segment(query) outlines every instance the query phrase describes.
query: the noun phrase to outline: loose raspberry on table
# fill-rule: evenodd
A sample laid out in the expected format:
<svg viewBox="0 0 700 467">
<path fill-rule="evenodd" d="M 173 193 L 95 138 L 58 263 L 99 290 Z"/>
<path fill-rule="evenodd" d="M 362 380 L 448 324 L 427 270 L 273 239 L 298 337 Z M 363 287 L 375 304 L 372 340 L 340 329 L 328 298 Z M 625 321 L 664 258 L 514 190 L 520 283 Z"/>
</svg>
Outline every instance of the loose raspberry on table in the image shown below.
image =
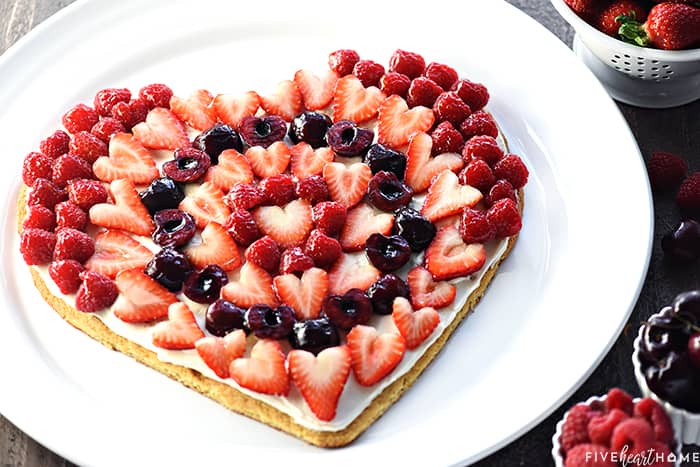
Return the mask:
<svg viewBox="0 0 700 467">
<path fill-rule="evenodd" d="M 94 254 L 94 241 L 90 236 L 83 232 L 70 228 L 62 228 L 56 230 L 56 242 L 53 256 L 54 260 L 61 260 L 72 259 L 77 261 L 83 263 Z"/>
<path fill-rule="evenodd" d="M 684 212 L 695 215 L 700 214 L 700 172 L 695 172 L 688 176 L 680 185 L 676 198 L 676 203 Z"/>
<path fill-rule="evenodd" d="M 669 190 L 680 183 L 686 175 L 688 168 L 687 162 L 679 156 L 666 152 L 659 151 L 652 154 L 646 165 L 651 186 L 654 190 L 661 191 Z"/>
<path fill-rule="evenodd" d="M 105 117 L 92 127 L 91 133 L 105 143 L 108 145 L 112 135 L 126 131 L 123 124 L 118 120 L 111 117 Z"/>
<path fill-rule="evenodd" d="M 242 246 L 247 246 L 262 236 L 261 233 L 250 212 L 242 209 L 236 209 L 230 215 L 225 226 L 236 242 Z"/>
<path fill-rule="evenodd" d="M 82 282 L 80 275 L 84 270 L 82 264 L 74 260 L 61 260 L 53 262 L 49 265 L 48 271 L 50 276 L 54 282 L 59 288 L 62 293 L 67 294 L 72 294 L 77 292 Z"/>
<path fill-rule="evenodd" d="M 43 178 L 38 178 L 34 183 L 30 192 L 27 198 L 27 206 L 40 205 L 52 210 L 57 203 L 66 199 L 67 197 L 66 191 L 58 187 L 48 180 Z"/>
<path fill-rule="evenodd" d="M 62 120 L 63 125 L 69 133 L 74 134 L 80 131 L 88 131 L 99 121 L 99 115 L 94 109 L 84 104 L 78 104 L 69 110 L 63 115 Z"/>
<path fill-rule="evenodd" d="M 69 149 L 70 137 L 64 130 L 58 130 L 44 140 L 41 141 L 39 148 L 42 153 L 52 158 L 55 158 L 68 152 Z"/>
<path fill-rule="evenodd" d="M 494 165 L 493 171 L 496 178 L 508 180 L 515 189 L 522 188 L 527 182 L 529 176 L 529 172 L 521 158 L 516 155 L 511 154 L 507 154 Z"/>
<path fill-rule="evenodd" d="M 588 422 L 588 432 L 591 442 L 602 445 L 609 446 L 612 433 L 615 427 L 622 421 L 630 417 L 625 411 L 615 408 L 606 413 L 595 416 Z"/>
<path fill-rule="evenodd" d="M 613 388 L 608 391 L 605 401 L 605 407 L 606 411 L 610 411 L 613 409 L 617 409 L 621 410 L 630 416 L 633 414 L 634 404 L 632 396 L 625 391 L 619 388 Z"/>
<path fill-rule="evenodd" d="M 574 447 L 567 453 L 564 464 L 565 467 L 617 467 L 617 463 L 612 461 L 612 453 L 610 449 L 601 445 L 585 443 L 586 444 L 579 444 Z"/>
<path fill-rule="evenodd" d="M 395 94 L 405 99 L 412 80 L 407 76 L 400 73 L 392 72 L 387 72 L 380 80 L 380 89 L 387 97 Z"/>
<path fill-rule="evenodd" d="M 434 105 L 435 101 L 442 92 L 442 88 L 426 77 L 419 77 L 414 79 L 408 89 L 406 101 L 409 107 L 424 106 L 430 108 Z"/>
<path fill-rule="evenodd" d="M 64 201 L 59 203 L 55 206 L 56 224 L 59 229 L 65 227 L 77 230 L 84 231 L 87 224 L 88 218 L 87 214 L 79 207 L 71 201 Z"/>
<path fill-rule="evenodd" d="M 53 162 L 52 169 L 52 175 L 51 179 L 54 184 L 60 188 L 64 188 L 70 180 L 79 179 L 89 179 L 93 178 L 92 168 L 90 163 L 78 156 L 69 153 L 59 157 Z"/>
<path fill-rule="evenodd" d="M 503 238 L 515 235 L 519 232 L 522 226 L 521 216 L 517 206 L 516 202 L 509 198 L 505 198 L 497 201 L 488 209 L 487 216 L 496 229 L 496 238 Z"/>
<path fill-rule="evenodd" d="M 20 238 L 20 251 L 26 264 L 31 265 L 41 265 L 51 262 L 56 242 L 56 235 L 45 230 L 34 228 L 23 229 Z"/>
<path fill-rule="evenodd" d="M 331 201 L 325 201 L 317 204 L 312 208 L 312 219 L 317 229 L 319 229 L 328 235 L 334 237 L 339 235 L 345 222 L 347 214 L 347 209 L 342 204 Z"/>
<path fill-rule="evenodd" d="M 251 244 L 245 252 L 245 259 L 261 267 L 271 274 L 276 274 L 278 270 L 281 256 L 280 248 L 277 242 L 269 236 L 263 236 Z"/>
<path fill-rule="evenodd" d="M 431 62 L 425 69 L 424 75 L 439 85 L 446 91 L 450 90 L 452 86 L 458 79 L 458 73 L 451 67 L 447 65 L 434 62 Z"/>
<path fill-rule="evenodd" d="M 340 49 L 329 54 L 328 63 L 330 69 L 336 72 L 341 77 L 351 74 L 356 63 L 360 60 L 360 56 L 356 51 L 349 49 Z"/>
<path fill-rule="evenodd" d="M 231 209 L 240 209 L 249 210 L 265 202 L 266 198 L 262 190 L 255 184 L 250 184 L 240 183 L 233 186 L 229 193 L 224 197 L 224 201 Z"/>
<path fill-rule="evenodd" d="M 461 151 L 464 140 L 460 132 L 448 121 L 444 121 L 435 128 L 431 134 L 432 142 L 433 140 L 432 151 L 431 149 L 433 155 L 438 155 L 444 153 L 458 153 Z"/>
<path fill-rule="evenodd" d="M 313 175 L 315 176 L 310 176 L 297 182 L 296 189 L 296 194 L 299 198 L 308 200 L 311 204 L 315 204 L 319 202 L 328 200 L 330 196 L 327 185 L 323 177 L 319 175 Z"/>
<path fill-rule="evenodd" d="M 173 95 L 173 92 L 171 88 L 164 84 L 158 83 L 153 83 L 144 87 L 139 90 L 139 98 L 146 103 L 149 110 L 157 107 L 170 108 L 170 101 Z"/>
<path fill-rule="evenodd" d="M 131 130 L 133 126 L 145 120 L 149 109 L 144 101 L 140 99 L 134 99 L 128 102 L 118 102 L 112 109 L 112 117 L 120 121 L 127 130 Z"/>
<path fill-rule="evenodd" d="M 459 180 L 461 184 L 473 186 L 482 192 L 487 192 L 492 187 L 496 180 L 493 172 L 487 163 L 481 159 L 475 159 L 466 166 L 459 174 Z"/>
<path fill-rule="evenodd" d="M 94 98 L 93 106 L 99 115 L 105 117 L 111 115 L 112 108 L 119 102 L 129 102 L 131 98 L 131 93 L 129 89 L 123 88 L 109 88 L 98 91 Z"/>
<path fill-rule="evenodd" d="M 497 200 L 508 198 L 517 201 L 514 188 L 507 180 L 501 179 L 496 181 L 489 191 L 485 198 L 487 205 L 490 206 L 494 204 Z"/>
<path fill-rule="evenodd" d="M 54 213 L 49 209 L 40 205 L 35 205 L 33 206 L 28 206 L 27 212 L 23 221 L 22 227 L 23 229 L 34 228 L 40 229 L 48 231 L 53 231 L 56 225 L 56 221 Z"/>
<path fill-rule="evenodd" d="M 452 91 L 456 91 L 460 97 L 471 109 L 474 112 L 481 110 L 486 106 L 489 100 L 489 93 L 487 89 L 483 84 L 472 82 L 468 80 L 461 80 L 454 83 L 451 89 Z"/>
<path fill-rule="evenodd" d="M 329 268 L 340 256 L 342 252 L 342 248 L 338 240 L 328 236 L 321 230 L 315 229 L 310 234 L 304 249 L 305 254 L 309 256 L 317 267 L 325 269 Z"/>
<path fill-rule="evenodd" d="M 304 253 L 300 246 L 286 249 L 282 254 L 280 261 L 279 270 L 280 274 L 300 273 L 315 266 L 312 259 Z"/>
<path fill-rule="evenodd" d="M 101 182 L 95 180 L 85 179 L 77 179 L 69 182 L 67 188 L 69 199 L 83 210 L 87 211 L 96 204 L 107 202 L 108 196 L 106 188 Z"/>
<path fill-rule="evenodd" d="M 492 168 L 504 155 L 503 151 L 495 138 L 490 136 L 481 135 L 479 136 L 475 136 L 466 141 L 462 153 L 462 157 L 466 164 L 477 158 L 485 160 Z"/>
<path fill-rule="evenodd" d="M 378 86 L 381 78 L 385 73 L 384 66 L 371 60 L 360 60 L 355 65 L 353 69 L 353 73 L 362 83 L 364 87 L 374 86 Z"/>
<path fill-rule="evenodd" d="M 476 111 L 467 117 L 460 126 L 460 129 L 466 141 L 475 136 L 486 135 L 495 138 L 498 136 L 498 128 L 494 120 L 487 112 L 481 111 Z"/>
<path fill-rule="evenodd" d="M 37 179 L 41 178 L 49 180 L 52 178 L 52 167 L 54 160 L 50 157 L 38 152 L 31 152 L 25 156 L 22 168 L 22 179 L 25 185 L 32 186 Z"/>
<path fill-rule="evenodd" d="M 441 93 L 436 100 L 433 106 L 433 109 L 437 122 L 448 121 L 457 128 L 471 113 L 471 110 L 468 105 L 464 103 L 456 93 L 451 91 Z"/>
<path fill-rule="evenodd" d="M 266 202 L 276 205 L 282 206 L 290 202 L 296 197 L 294 181 L 290 175 L 284 174 L 280 174 L 265 179 L 260 182 L 260 188 L 264 195 Z"/>
<path fill-rule="evenodd" d="M 389 63 L 389 71 L 401 73 L 412 79 L 416 78 L 423 74 L 425 67 L 425 61 L 421 55 L 415 53 L 397 49 L 391 57 Z"/>
<path fill-rule="evenodd" d="M 110 307 L 116 300 L 119 293 L 115 283 L 108 278 L 96 272 L 90 271 L 84 271 L 79 275 L 83 281 L 78 290 L 76 297 L 76 309 L 83 312 L 95 312 Z"/>
<path fill-rule="evenodd" d="M 106 143 L 90 132 L 84 131 L 80 131 L 74 135 L 73 139 L 70 144 L 70 153 L 79 156 L 86 161 L 91 164 L 99 157 L 108 155 L 108 147 Z"/>
<path fill-rule="evenodd" d="M 483 243 L 494 238 L 496 233 L 495 227 L 491 223 L 485 212 L 469 208 L 465 208 L 460 219 L 459 230 L 462 239 L 467 243 Z"/>
</svg>

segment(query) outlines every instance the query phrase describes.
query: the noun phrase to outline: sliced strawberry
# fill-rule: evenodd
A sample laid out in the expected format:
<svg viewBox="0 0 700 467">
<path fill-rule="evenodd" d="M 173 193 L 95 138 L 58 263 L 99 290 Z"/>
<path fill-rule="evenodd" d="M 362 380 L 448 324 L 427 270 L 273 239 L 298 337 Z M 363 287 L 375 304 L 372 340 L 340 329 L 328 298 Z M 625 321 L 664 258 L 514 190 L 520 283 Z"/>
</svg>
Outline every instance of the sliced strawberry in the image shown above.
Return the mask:
<svg viewBox="0 0 700 467">
<path fill-rule="evenodd" d="M 440 229 L 426 251 L 425 256 L 426 267 L 436 281 L 466 276 L 481 269 L 485 263 L 486 253 L 484 246 L 478 243 L 466 244 L 462 239 L 458 229 L 452 225 Z"/>
<path fill-rule="evenodd" d="M 167 108 L 157 107 L 149 111 L 145 121 L 138 124 L 133 127 L 132 131 L 134 135 L 146 148 L 155 149 L 168 149 L 173 150 L 184 147 L 190 146 L 190 141 L 184 124 Z"/>
<path fill-rule="evenodd" d="M 197 245 L 190 245 L 185 248 L 184 252 L 193 266 L 200 269 L 212 264 L 218 265 L 225 271 L 230 271 L 239 267 L 242 263 L 237 244 L 225 228 L 221 225 L 215 222 L 210 222 L 201 233 L 201 243 Z"/>
<path fill-rule="evenodd" d="M 127 179 L 117 179 L 110 184 L 110 191 L 115 204 L 100 203 L 91 207 L 89 211 L 90 223 L 110 229 L 119 229 L 143 236 L 151 235 L 155 227 L 148 211 L 141 201 L 133 182 Z"/>
<path fill-rule="evenodd" d="M 152 341 L 155 346 L 170 350 L 177 350 L 194 349 L 197 341 L 205 337 L 205 336 L 198 324 L 193 313 L 184 302 L 177 302 L 172 304 L 168 308 L 168 320 L 156 324 L 152 333 Z"/>
<path fill-rule="evenodd" d="M 393 307 L 392 318 L 399 332 L 405 338 L 407 349 L 416 349 L 429 336 L 430 336 L 440 323 L 440 317 L 437 311 L 431 307 L 426 307 L 414 310 L 409 301 L 403 297 L 396 297 L 393 303 Z"/>
<path fill-rule="evenodd" d="M 188 213 L 193 216 L 198 228 L 203 229 L 209 223 L 214 222 L 225 225 L 231 211 L 224 201 L 224 194 L 217 186 L 210 182 L 204 182 L 180 202 L 179 209 Z"/>
<path fill-rule="evenodd" d="M 301 180 L 314 175 L 321 175 L 326 164 L 334 161 L 334 152 L 328 147 L 323 147 L 315 150 L 308 143 L 302 142 L 290 148 L 291 156 L 291 172 L 297 179 Z"/>
<path fill-rule="evenodd" d="M 426 133 L 417 133 L 411 139 L 406 153 L 407 158 L 405 178 L 405 182 L 413 189 L 415 193 L 419 193 L 425 190 L 430 186 L 432 178 L 444 171 L 446 169 L 456 172 L 462 168 L 463 164 L 463 160 L 459 155 L 452 153 L 447 153 L 441 154 L 435 157 L 431 157 L 432 144 L 433 144 L 432 138 Z"/>
<path fill-rule="evenodd" d="M 245 262 L 240 270 L 238 280 L 231 280 L 222 290 L 222 297 L 238 306 L 246 308 L 256 304 L 266 304 L 272 306 L 277 306 L 278 302 L 273 289 L 273 281 L 271 276 L 263 269 L 251 262 Z"/>
<path fill-rule="evenodd" d="M 313 227 L 313 223 L 311 213 L 311 205 L 307 200 L 297 199 L 287 203 L 284 207 L 276 206 L 262 206 L 255 209 L 252 213 L 256 224 L 263 233 L 270 236 L 281 246 L 285 248 L 301 245 L 305 240 Z"/>
<path fill-rule="evenodd" d="M 262 178 L 268 178 L 282 173 L 286 170 L 291 158 L 291 153 L 289 147 L 282 141 L 278 141 L 266 148 L 259 146 L 255 146 L 251 147 L 246 151 L 245 156 L 250 164 L 255 175 Z"/>
<path fill-rule="evenodd" d="M 289 378 L 285 364 L 285 355 L 279 342 L 271 339 L 261 339 L 253 346 L 249 358 L 238 358 L 233 360 L 230 366 L 230 376 L 241 386 L 256 392 L 273 395 L 286 395 L 289 390 Z"/>
<path fill-rule="evenodd" d="M 456 287 L 448 282 L 444 281 L 438 282 L 434 280 L 431 273 L 426 269 L 420 266 L 416 266 L 410 271 L 407 276 L 412 305 L 417 308 L 431 307 L 437 309 L 445 307 L 451 304 L 454 300 L 456 296 Z"/>
<path fill-rule="evenodd" d="M 385 98 L 384 94 L 376 87 L 372 86 L 365 88 L 357 77 L 353 75 L 347 75 L 337 81 L 333 103 L 333 118 L 335 122 L 343 120 L 351 120 L 357 123 L 365 122 L 375 117 L 381 105 Z"/>
<path fill-rule="evenodd" d="M 318 110 L 323 109 L 330 103 L 334 95 L 338 76 L 333 70 L 328 70 L 323 76 L 319 77 L 307 70 L 298 70 L 294 76 L 294 81 L 302 96 L 305 108 L 308 110 Z"/>
<path fill-rule="evenodd" d="M 394 333 L 386 333 L 379 335 L 374 327 L 363 325 L 357 325 L 347 334 L 347 342 L 351 355 L 353 372 L 358 383 L 364 386 L 372 386 L 390 373 L 401 361 L 406 349 L 405 339 L 401 335 Z"/>
<path fill-rule="evenodd" d="M 260 105 L 260 99 L 257 93 L 253 91 L 248 91 L 241 96 L 237 96 L 226 94 L 219 94 L 214 99 L 213 106 L 217 115 L 219 120 L 229 125 L 235 129 L 243 118 L 255 115 Z"/>
<path fill-rule="evenodd" d="M 392 148 L 397 149 L 408 143 L 412 135 L 421 132 L 426 132 L 432 127 L 435 118 L 432 110 L 426 107 L 420 106 L 416 106 L 409 110 L 408 106 L 404 99 L 397 95 L 393 95 L 386 99 L 379 109 L 378 126 L 378 137 L 379 143 L 384 144 Z"/>
<path fill-rule="evenodd" d="M 142 272 L 142 269 L 130 269 L 118 273 L 116 277 L 116 286 L 121 294 L 113 308 L 115 316 L 123 321 L 131 323 L 139 323 L 148 322 L 168 317 L 168 307 L 172 304 L 178 302 L 177 297 L 155 280 Z"/>
<path fill-rule="evenodd" d="M 93 164 L 92 168 L 95 175 L 98 179 L 107 182 L 111 182 L 118 179 L 128 179 L 137 184 L 148 184 L 160 175 L 155 162 L 149 151 L 135 137 L 128 133 L 117 133 L 112 136 L 109 145 L 109 156 L 99 157 Z"/>
<path fill-rule="evenodd" d="M 203 89 L 195 90 L 186 100 L 177 96 L 173 96 L 170 101 L 170 107 L 173 113 L 182 121 L 186 123 L 191 127 L 201 131 L 207 130 L 217 122 L 217 115 L 213 105 L 214 96 L 208 91 Z"/>
<path fill-rule="evenodd" d="M 222 190 L 227 193 L 235 185 L 240 183 L 247 184 L 252 182 L 254 177 L 248 159 L 234 149 L 229 149 L 222 152 L 219 156 L 217 165 L 212 165 L 208 170 L 205 176 L 204 180 L 212 183 Z"/>
<path fill-rule="evenodd" d="M 272 94 L 268 95 L 260 96 L 260 103 L 262 108 L 269 114 L 280 116 L 287 121 L 291 121 L 294 117 L 302 111 L 302 96 L 296 84 L 292 81 L 288 80 L 284 80 L 278 84 Z"/>
<path fill-rule="evenodd" d="M 355 206 L 363 197 L 366 193 L 372 174 L 371 170 L 368 165 L 360 162 L 354 163 L 348 166 L 338 162 L 333 162 L 325 165 L 323 169 L 323 176 L 331 196 L 332 200 L 337 202 L 348 208 Z"/>
<path fill-rule="evenodd" d="M 445 169 L 433 179 L 420 213 L 426 218 L 432 222 L 451 216 L 460 212 L 466 207 L 474 207 L 483 197 L 480 191 L 475 188 L 468 185 L 461 185 L 456 174 L 449 169 Z"/>
<path fill-rule="evenodd" d="M 336 295 L 341 295 L 353 288 L 357 288 L 361 290 L 365 290 L 380 278 L 382 273 L 371 264 L 365 253 L 353 253 L 349 254 L 343 253 L 330 270 L 328 274 L 329 286 L 329 293 Z"/>
<path fill-rule="evenodd" d="M 343 345 L 325 349 L 316 356 L 310 352 L 302 350 L 291 350 L 288 356 L 288 367 L 291 378 L 309 407 L 319 420 L 330 421 L 335 417 L 339 399 L 343 391 L 350 372 L 352 359 L 348 346 Z"/>
<path fill-rule="evenodd" d="M 85 267 L 89 270 L 97 272 L 110 278 L 114 278 L 120 271 L 129 269 L 145 267 L 154 254 L 150 250 L 127 234 L 118 230 L 106 230 L 98 233 L 95 237 L 95 252 L 91 258 L 85 263 Z"/>
<path fill-rule="evenodd" d="M 222 337 L 209 336 L 199 339 L 195 344 L 196 350 L 206 365 L 218 376 L 225 379 L 229 377 L 229 369 L 232 361 L 237 358 L 243 357 L 246 349 L 246 334 L 242 329 L 238 329 Z"/>
<path fill-rule="evenodd" d="M 348 211 L 346 221 L 340 235 L 340 241 L 341 245 L 345 251 L 358 251 L 364 249 L 367 238 L 374 233 L 380 233 L 386 235 L 390 233 L 394 222 L 394 218 L 392 214 L 377 210 L 363 202 L 354 208 Z"/>
<path fill-rule="evenodd" d="M 314 267 L 304 271 L 301 278 L 298 277 L 294 274 L 286 274 L 275 277 L 273 281 L 276 293 L 279 298 L 281 303 L 284 303 L 292 307 L 298 320 L 315 319 L 320 315 L 322 304 L 328 290 L 329 285 L 328 274 L 322 269 Z"/>
</svg>

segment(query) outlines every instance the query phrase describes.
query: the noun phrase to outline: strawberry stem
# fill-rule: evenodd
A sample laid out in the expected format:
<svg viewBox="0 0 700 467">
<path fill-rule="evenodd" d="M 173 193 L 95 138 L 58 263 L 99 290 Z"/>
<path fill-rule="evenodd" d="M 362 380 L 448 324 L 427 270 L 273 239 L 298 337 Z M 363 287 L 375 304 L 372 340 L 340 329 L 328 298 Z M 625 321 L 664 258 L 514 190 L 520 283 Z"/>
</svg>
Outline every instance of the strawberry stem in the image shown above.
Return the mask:
<svg viewBox="0 0 700 467">
<path fill-rule="evenodd" d="M 615 19 L 615 21 L 620 23 L 621 25 L 618 31 L 620 38 L 626 42 L 645 47 L 649 45 L 650 39 L 643 26 L 643 25 L 636 20 L 636 16 L 634 11 L 631 11 L 627 14 L 618 15 Z"/>
</svg>

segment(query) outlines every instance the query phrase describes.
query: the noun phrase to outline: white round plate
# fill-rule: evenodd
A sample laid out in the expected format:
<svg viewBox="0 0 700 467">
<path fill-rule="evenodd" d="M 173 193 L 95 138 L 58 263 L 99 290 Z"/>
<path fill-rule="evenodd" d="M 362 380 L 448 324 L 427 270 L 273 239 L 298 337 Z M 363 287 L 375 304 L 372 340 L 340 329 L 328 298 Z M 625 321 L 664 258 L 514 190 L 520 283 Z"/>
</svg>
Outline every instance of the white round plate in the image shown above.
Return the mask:
<svg viewBox="0 0 700 467">
<path fill-rule="evenodd" d="M 281 465 L 452 465 L 476 461 L 527 431 L 554 410 L 586 379 L 616 339 L 636 300 L 647 269 L 652 235 L 652 205 L 645 170 L 632 134 L 605 91 L 565 45 L 531 19 L 504 2 L 491 0 L 412 2 L 319 2 L 268 2 L 95 0 L 77 2 L 41 25 L 0 58 L 0 150 L 4 166 L 0 174 L 3 231 L 0 330 L 0 411 L 41 443 L 82 465 Z M 39 296 L 18 253 L 15 205 L 23 156 L 60 125 L 62 112 L 79 101 L 90 103 L 97 89 L 126 86 L 135 91 L 149 82 L 167 82 L 180 96 L 200 87 L 215 92 L 265 91 L 300 67 L 323 70 L 330 50 L 354 47 L 363 56 L 386 64 L 395 48 L 418 51 L 430 60 L 453 65 L 464 76 L 487 84 L 493 96 L 488 108 L 496 116 L 514 152 L 523 155 L 532 173 L 526 189 L 524 228 L 514 251 L 502 267 L 473 316 L 466 320 L 416 384 L 356 441 L 344 449 L 322 450 L 235 414 L 118 353 L 110 351 L 65 323 Z"/>
</svg>

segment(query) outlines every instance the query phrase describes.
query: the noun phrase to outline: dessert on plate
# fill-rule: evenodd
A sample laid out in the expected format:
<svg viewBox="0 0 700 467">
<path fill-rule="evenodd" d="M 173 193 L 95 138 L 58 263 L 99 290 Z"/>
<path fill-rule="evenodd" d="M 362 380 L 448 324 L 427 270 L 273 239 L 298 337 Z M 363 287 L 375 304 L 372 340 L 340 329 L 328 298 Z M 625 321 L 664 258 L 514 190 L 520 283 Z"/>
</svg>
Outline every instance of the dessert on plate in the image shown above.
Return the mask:
<svg viewBox="0 0 700 467">
<path fill-rule="evenodd" d="M 214 94 L 199 88 L 183 99 L 164 84 L 148 84 L 135 95 L 125 88 L 102 89 L 91 104 L 78 104 L 62 115 L 63 126 L 25 157 L 22 173 L 24 184 L 19 197 L 20 251 L 43 298 L 68 322 L 109 347 L 118 350 L 234 410 L 321 447 L 347 445 L 382 415 L 420 375 L 481 296 L 513 247 L 522 224 L 523 190 L 529 173 L 521 158 L 511 153 L 486 105 L 490 99 L 486 86 L 463 79 L 449 65 L 426 61 L 418 54 L 397 49 L 386 67 L 345 48 L 329 54 L 329 68 L 317 74 L 302 68 L 270 93 Z"/>
</svg>

